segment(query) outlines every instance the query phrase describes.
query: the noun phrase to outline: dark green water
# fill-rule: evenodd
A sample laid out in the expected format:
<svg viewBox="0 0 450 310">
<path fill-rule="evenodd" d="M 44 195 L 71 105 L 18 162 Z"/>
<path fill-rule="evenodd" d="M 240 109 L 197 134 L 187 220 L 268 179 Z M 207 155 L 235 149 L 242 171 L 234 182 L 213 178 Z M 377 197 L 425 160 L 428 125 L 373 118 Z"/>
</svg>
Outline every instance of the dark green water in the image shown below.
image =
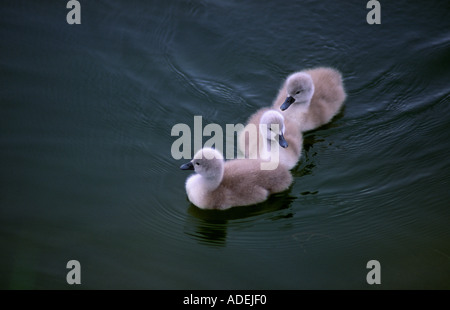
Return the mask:
<svg viewBox="0 0 450 310">
<path fill-rule="evenodd" d="M 450 5 L 444 1 L 381 1 L 381 25 L 367 25 L 366 1 L 126 1 L 81 1 L 81 25 L 67 25 L 67 1 L 13 1 L 0 3 L 0 178 L 0 287 L 8 289 L 75 289 L 66 283 L 66 263 L 73 258 L 81 263 L 81 284 L 75 288 L 96 289 L 450 289 Z M 278 194 L 261 205 L 220 212 L 200 210 L 188 203 L 183 185 L 189 174 L 178 167 L 187 160 L 176 160 L 171 157 L 172 127 L 177 123 L 193 124 L 194 115 L 202 115 L 204 123 L 231 124 L 242 123 L 257 109 L 271 104 L 284 78 L 291 72 L 316 66 L 333 66 L 342 72 L 348 96 L 344 109 L 329 125 L 306 134 L 302 159 L 293 171 L 294 183 L 288 192 Z M 366 284 L 367 262 L 374 259 L 381 263 L 381 285 Z"/>
</svg>

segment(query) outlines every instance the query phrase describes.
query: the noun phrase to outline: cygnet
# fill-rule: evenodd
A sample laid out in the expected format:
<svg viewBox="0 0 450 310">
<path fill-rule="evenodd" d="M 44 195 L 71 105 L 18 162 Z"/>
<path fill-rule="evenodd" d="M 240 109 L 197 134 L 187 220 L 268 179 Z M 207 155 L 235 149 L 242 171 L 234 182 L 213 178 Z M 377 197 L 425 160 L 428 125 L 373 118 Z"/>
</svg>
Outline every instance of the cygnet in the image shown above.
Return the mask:
<svg viewBox="0 0 450 310">
<path fill-rule="evenodd" d="M 279 159 L 280 164 L 285 166 L 287 169 L 291 169 L 296 165 L 300 158 L 302 150 L 303 138 L 302 133 L 294 126 L 290 124 L 285 125 L 284 118 L 280 112 L 269 108 L 264 108 L 259 110 L 250 117 L 244 130 L 240 133 L 239 140 L 239 148 L 246 158 L 256 158 L 273 161 Z"/>
<path fill-rule="evenodd" d="M 273 104 L 273 108 L 281 110 L 285 119 L 285 123 L 294 123 L 303 132 L 315 129 L 329 122 L 340 110 L 346 98 L 346 94 L 344 88 L 341 74 L 336 69 L 322 67 L 294 73 L 287 78 L 279 92 L 277 97 Z"/>
<path fill-rule="evenodd" d="M 204 209 L 218 209 L 222 210 L 237 206 L 245 206 L 260 203 L 266 200 L 271 194 L 281 192 L 289 188 L 293 180 L 292 176 L 286 168 L 279 164 L 275 170 L 265 170 L 261 169 L 262 160 L 252 159 L 237 159 L 225 161 L 222 156 L 217 150 L 210 148 L 203 148 L 196 153 L 193 160 L 179 167 L 184 170 L 195 170 L 196 173 L 189 177 L 186 181 L 186 190 L 189 200 L 198 207 Z"/>
</svg>

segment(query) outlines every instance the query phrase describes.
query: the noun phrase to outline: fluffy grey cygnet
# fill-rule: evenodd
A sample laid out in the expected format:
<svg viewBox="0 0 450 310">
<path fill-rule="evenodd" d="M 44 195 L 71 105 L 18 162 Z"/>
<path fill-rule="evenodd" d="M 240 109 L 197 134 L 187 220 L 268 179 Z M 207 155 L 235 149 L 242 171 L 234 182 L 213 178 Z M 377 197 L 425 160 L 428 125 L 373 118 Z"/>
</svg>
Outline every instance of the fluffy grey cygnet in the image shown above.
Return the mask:
<svg viewBox="0 0 450 310">
<path fill-rule="evenodd" d="M 300 158 L 302 150 L 303 138 L 302 133 L 295 127 L 291 125 L 285 125 L 284 118 L 280 112 L 269 108 L 264 108 L 259 110 L 250 117 L 244 130 L 240 133 L 239 140 L 239 148 L 246 158 L 259 158 L 265 160 L 274 160 L 278 158 L 281 165 L 284 165 L 287 169 L 291 169 L 296 165 Z M 254 134 L 256 128 L 258 134 Z"/>
<path fill-rule="evenodd" d="M 251 205 L 265 201 L 271 194 L 284 191 L 290 186 L 293 180 L 292 176 L 286 168 L 279 164 L 275 170 L 261 170 L 261 160 L 249 159 L 239 159 L 224 161 L 223 157 L 217 150 L 209 148 L 203 148 L 196 153 L 193 160 L 179 167 L 184 170 L 195 170 L 196 173 L 190 176 L 186 181 L 186 190 L 189 200 L 198 207 L 204 209 L 227 209 L 233 207 Z"/>
<path fill-rule="evenodd" d="M 285 123 L 294 123 L 303 132 L 317 128 L 329 122 L 340 110 L 346 98 L 342 77 L 339 71 L 331 68 L 320 67 L 314 69 L 306 70 L 289 75 L 281 88 L 273 104 L 273 108 L 281 110 L 285 119 Z"/>
</svg>

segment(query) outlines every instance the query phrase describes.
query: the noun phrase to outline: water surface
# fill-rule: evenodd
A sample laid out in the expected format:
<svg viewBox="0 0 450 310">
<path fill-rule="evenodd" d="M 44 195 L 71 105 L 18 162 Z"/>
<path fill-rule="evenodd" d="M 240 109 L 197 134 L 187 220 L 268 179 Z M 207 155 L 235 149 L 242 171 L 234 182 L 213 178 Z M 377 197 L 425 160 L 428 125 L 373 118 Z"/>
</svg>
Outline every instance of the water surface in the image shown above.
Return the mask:
<svg viewBox="0 0 450 310">
<path fill-rule="evenodd" d="M 244 1 L 81 1 L 81 25 L 67 25 L 65 1 L 3 1 L 0 5 L 0 147 L 1 176 L 0 199 L 1 289 L 74 289 L 66 281 L 66 263 L 75 258 L 82 266 L 82 284 L 77 288 L 92 289 L 450 289 L 450 159 L 450 6 L 443 1 L 381 1 L 381 25 L 367 25 L 365 1 Z M 176 137 L 171 136 L 171 128 L 177 123 L 193 124 L 194 115 L 201 115 L 204 123 L 230 124 L 243 123 L 258 108 L 270 105 L 285 77 L 292 72 L 317 66 L 331 66 L 341 70 L 348 95 L 344 109 L 330 124 L 305 134 L 302 158 L 292 172 L 295 180 L 290 189 L 257 206 L 237 208 L 222 212 L 200 210 L 188 202 L 183 185 L 189 173 L 178 169 L 186 160 L 174 160 L 169 152 Z M 381 286 L 368 286 L 366 263 L 374 258 L 382 265 Z"/>
</svg>

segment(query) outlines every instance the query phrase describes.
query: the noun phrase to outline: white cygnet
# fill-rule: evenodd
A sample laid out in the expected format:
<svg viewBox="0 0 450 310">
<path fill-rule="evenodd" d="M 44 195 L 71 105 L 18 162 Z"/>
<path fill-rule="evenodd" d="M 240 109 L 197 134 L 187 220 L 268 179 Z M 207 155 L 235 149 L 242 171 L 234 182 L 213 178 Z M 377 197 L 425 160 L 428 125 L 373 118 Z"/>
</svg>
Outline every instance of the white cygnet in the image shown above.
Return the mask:
<svg viewBox="0 0 450 310">
<path fill-rule="evenodd" d="M 246 158 L 257 158 L 259 159 L 273 161 L 278 159 L 280 164 L 284 166 L 288 169 L 292 169 L 296 165 L 300 158 L 302 150 L 303 138 L 302 134 L 298 129 L 291 125 L 285 125 L 284 118 L 280 112 L 269 108 L 264 108 L 259 110 L 250 117 L 244 130 L 240 133 L 239 140 L 239 148 Z"/>
<path fill-rule="evenodd" d="M 341 74 L 335 69 L 322 67 L 294 73 L 287 78 L 279 92 L 272 108 L 281 109 L 282 113 L 285 118 L 285 123 L 289 123 L 294 122 L 299 129 L 303 132 L 315 129 L 329 122 L 340 110 L 346 98 Z"/>
<path fill-rule="evenodd" d="M 195 170 L 196 173 L 189 177 L 186 181 L 186 190 L 189 200 L 198 207 L 204 209 L 226 209 L 231 207 L 251 205 L 265 201 L 271 194 L 284 191 L 290 186 L 293 180 L 289 171 L 280 164 L 275 170 L 261 170 L 261 160 L 243 159 L 238 159 L 225 161 L 220 153 L 216 150 L 209 148 L 203 148 L 196 153 L 193 160 L 179 167 L 184 170 Z"/>
</svg>

